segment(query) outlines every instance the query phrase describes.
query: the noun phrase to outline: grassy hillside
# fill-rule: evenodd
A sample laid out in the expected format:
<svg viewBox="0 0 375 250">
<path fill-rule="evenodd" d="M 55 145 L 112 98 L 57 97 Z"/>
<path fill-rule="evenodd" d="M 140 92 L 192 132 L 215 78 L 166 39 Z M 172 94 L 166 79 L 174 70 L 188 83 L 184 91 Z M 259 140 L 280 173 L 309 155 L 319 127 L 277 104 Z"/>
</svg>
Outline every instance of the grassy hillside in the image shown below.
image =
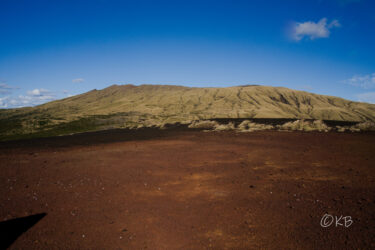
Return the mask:
<svg viewBox="0 0 375 250">
<path fill-rule="evenodd" d="M 256 86 L 245 86 L 222 88 L 192 88 L 179 86 L 159 85 L 143 85 L 139 86 L 127 85 L 114 85 L 102 90 L 93 90 L 83 94 L 29 108 L 12 109 L 0 111 L 0 139 L 15 138 L 26 135 L 31 136 L 56 135 L 110 128 L 124 127 L 131 128 L 143 126 L 159 126 L 166 123 L 184 122 L 188 123 L 193 120 L 219 118 L 298 118 L 347 121 L 375 121 L 375 105 L 350 101 L 340 98 L 320 95 L 278 87 Z"/>
</svg>

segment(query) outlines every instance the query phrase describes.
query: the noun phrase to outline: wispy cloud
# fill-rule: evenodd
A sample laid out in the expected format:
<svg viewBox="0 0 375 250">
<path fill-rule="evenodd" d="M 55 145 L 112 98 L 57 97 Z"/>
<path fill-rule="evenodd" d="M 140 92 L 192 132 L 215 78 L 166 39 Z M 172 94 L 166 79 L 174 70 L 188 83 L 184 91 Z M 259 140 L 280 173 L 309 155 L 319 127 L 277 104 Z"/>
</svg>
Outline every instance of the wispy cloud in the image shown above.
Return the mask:
<svg viewBox="0 0 375 250">
<path fill-rule="evenodd" d="M 341 25 L 338 20 L 335 19 L 328 23 L 327 18 L 323 18 L 316 22 L 312 21 L 300 22 L 293 22 L 289 30 L 289 35 L 293 40 L 298 41 L 299 41 L 306 37 L 307 38 L 311 40 L 317 39 L 320 38 L 328 38 L 330 35 L 330 30 L 337 27 L 340 27 Z"/>
<path fill-rule="evenodd" d="M 42 88 L 40 89 L 36 89 L 29 91 L 27 91 L 27 94 L 30 96 L 44 96 L 49 94 L 52 93 L 48 90 Z"/>
<path fill-rule="evenodd" d="M 45 89 L 35 89 L 33 90 L 27 91 L 27 95 L 20 95 L 16 97 L 12 97 L 8 96 L 1 98 L 0 99 L 0 108 L 15 108 L 22 107 L 39 105 L 44 103 L 50 101 L 57 99 L 56 95 L 50 91 Z"/>
<path fill-rule="evenodd" d="M 17 87 L 14 87 L 9 85 L 4 82 L 0 82 L 0 94 L 4 95 L 6 94 L 10 94 L 12 89 L 17 89 Z"/>
<path fill-rule="evenodd" d="M 85 79 L 81 78 L 76 78 L 71 81 L 74 83 L 81 83 L 85 81 Z"/>
<path fill-rule="evenodd" d="M 375 73 L 371 73 L 373 74 L 361 75 L 356 75 L 349 79 L 342 81 L 347 84 L 365 89 L 370 89 L 375 88 Z"/>
<path fill-rule="evenodd" d="M 370 103 L 375 104 L 375 92 L 369 92 L 360 94 L 357 95 L 358 101 L 362 102 L 366 102 Z"/>
</svg>

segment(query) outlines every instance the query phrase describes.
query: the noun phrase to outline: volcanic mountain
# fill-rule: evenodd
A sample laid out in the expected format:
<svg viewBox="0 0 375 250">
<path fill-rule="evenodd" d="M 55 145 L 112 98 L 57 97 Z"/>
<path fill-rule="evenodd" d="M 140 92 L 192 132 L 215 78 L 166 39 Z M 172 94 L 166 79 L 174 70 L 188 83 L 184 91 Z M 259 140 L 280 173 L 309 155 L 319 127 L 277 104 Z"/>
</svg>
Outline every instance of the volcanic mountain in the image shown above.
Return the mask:
<svg viewBox="0 0 375 250">
<path fill-rule="evenodd" d="M 34 107 L 0 110 L 0 140 L 20 135 L 42 133 L 49 135 L 56 135 L 112 128 L 133 128 L 145 126 L 160 126 L 164 124 L 183 123 L 188 123 L 194 120 L 203 120 L 221 118 L 281 118 L 314 119 L 344 121 L 375 121 L 375 104 L 355 102 L 336 97 L 321 95 L 279 87 L 273 87 L 253 85 L 218 88 L 197 88 L 167 85 L 113 85 L 101 90 L 93 90 L 76 96 L 54 101 Z"/>
</svg>

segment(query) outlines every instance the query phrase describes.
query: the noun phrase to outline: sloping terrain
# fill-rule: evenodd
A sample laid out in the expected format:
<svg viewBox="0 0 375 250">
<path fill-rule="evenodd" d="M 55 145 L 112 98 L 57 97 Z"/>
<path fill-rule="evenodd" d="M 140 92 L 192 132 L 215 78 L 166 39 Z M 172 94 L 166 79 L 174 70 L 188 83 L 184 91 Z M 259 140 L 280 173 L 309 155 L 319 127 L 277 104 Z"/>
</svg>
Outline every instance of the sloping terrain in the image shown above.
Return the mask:
<svg viewBox="0 0 375 250">
<path fill-rule="evenodd" d="M 0 138 L 23 134 L 39 133 L 49 131 L 53 135 L 94 130 L 100 129 L 126 127 L 131 128 L 142 126 L 161 126 L 168 123 L 187 123 L 199 119 L 228 118 L 282 118 L 313 119 L 347 121 L 375 121 L 375 105 L 350 101 L 340 98 L 314 94 L 302 91 L 297 91 L 281 87 L 257 86 L 253 85 L 222 88 L 194 88 L 166 85 L 114 85 L 102 90 L 93 90 L 86 93 L 68 98 L 47 103 L 36 107 L 5 110 L 0 110 Z"/>
</svg>

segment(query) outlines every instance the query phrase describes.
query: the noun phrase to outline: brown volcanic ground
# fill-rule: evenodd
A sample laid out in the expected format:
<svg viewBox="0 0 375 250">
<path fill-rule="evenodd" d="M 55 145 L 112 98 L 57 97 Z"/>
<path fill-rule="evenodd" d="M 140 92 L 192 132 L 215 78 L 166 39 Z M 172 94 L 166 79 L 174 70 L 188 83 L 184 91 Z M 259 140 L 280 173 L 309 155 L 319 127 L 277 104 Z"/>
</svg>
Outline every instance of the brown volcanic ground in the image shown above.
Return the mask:
<svg viewBox="0 0 375 250">
<path fill-rule="evenodd" d="M 110 131 L 56 138 L 14 142 L 4 142 L 0 144 L 0 221 L 0 229 L 12 223 L 11 219 L 45 212 L 45 217 L 24 233 L 11 245 L 11 249 L 222 249 L 375 249 L 375 152 L 375 133 L 358 133 L 354 134 L 286 132 L 271 131 L 250 133 L 218 132 L 206 133 L 197 131 L 140 130 L 131 132 L 121 131 Z M 353 224 L 348 227 L 339 226 L 321 227 L 320 220 L 325 213 L 337 216 L 352 216 Z"/>
</svg>

